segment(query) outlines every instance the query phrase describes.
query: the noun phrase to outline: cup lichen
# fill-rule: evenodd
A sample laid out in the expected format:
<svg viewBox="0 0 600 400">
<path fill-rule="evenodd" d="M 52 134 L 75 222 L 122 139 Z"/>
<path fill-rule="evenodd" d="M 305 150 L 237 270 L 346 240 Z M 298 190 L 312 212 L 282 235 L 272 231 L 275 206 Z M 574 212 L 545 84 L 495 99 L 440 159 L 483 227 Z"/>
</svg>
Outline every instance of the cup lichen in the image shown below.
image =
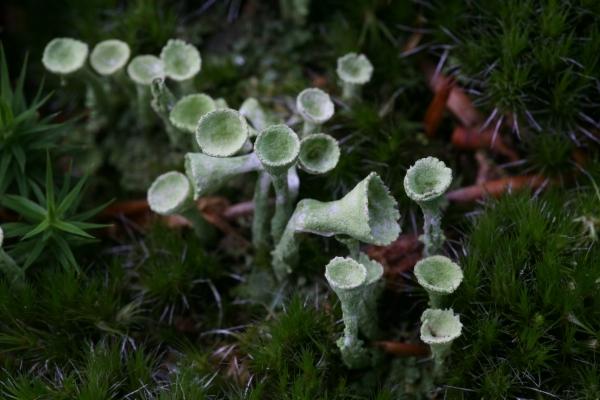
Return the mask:
<svg viewBox="0 0 600 400">
<path fill-rule="evenodd" d="M 345 100 L 351 100 L 360 97 L 360 87 L 370 81 L 373 71 L 373 66 L 366 56 L 362 54 L 353 53 L 349 53 L 338 59 L 336 72 L 342 83 L 343 92 L 342 97 Z"/>
<path fill-rule="evenodd" d="M 296 107 L 299 113 L 304 120 L 304 124 L 302 132 L 303 136 L 319 131 L 320 126 L 330 119 L 334 113 L 334 104 L 328 94 L 320 89 L 316 88 L 308 88 L 299 93 L 296 99 Z"/>
<path fill-rule="evenodd" d="M 424 217 L 424 233 L 422 239 L 424 246 L 424 252 L 425 256 L 430 256 L 438 253 L 441 251 L 445 238 L 441 227 L 442 207 L 442 202 L 444 198 L 444 194 L 452 182 L 452 170 L 446 166 L 443 162 L 433 157 L 427 157 L 417 161 L 414 165 L 409 168 L 404 179 L 404 187 L 407 195 L 421 207 Z"/>
<path fill-rule="evenodd" d="M 117 39 L 110 39 L 97 43 L 90 55 L 90 63 L 93 69 L 99 74 L 105 76 L 113 75 L 124 68 L 130 58 L 131 52 L 129 45 L 127 43 Z"/>
<path fill-rule="evenodd" d="M 416 263 L 414 270 L 415 276 L 418 282 L 429 294 L 429 305 L 433 308 L 440 308 L 443 296 L 453 293 L 459 286 L 463 278 L 462 268 L 445 256 L 436 255 L 425 258 Z"/>
</svg>

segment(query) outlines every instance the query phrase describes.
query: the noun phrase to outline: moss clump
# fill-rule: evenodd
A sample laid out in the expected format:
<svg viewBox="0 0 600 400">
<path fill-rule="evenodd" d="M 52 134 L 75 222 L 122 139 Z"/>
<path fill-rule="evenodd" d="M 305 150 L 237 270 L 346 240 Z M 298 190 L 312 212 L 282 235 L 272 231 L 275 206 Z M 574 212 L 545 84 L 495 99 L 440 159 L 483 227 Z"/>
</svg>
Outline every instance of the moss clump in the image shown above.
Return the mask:
<svg viewBox="0 0 600 400">
<path fill-rule="evenodd" d="M 465 328 L 455 347 L 456 351 L 449 363 L 449 385 L 467 389 L 447 389 L 453 397 L 471 398 L 473 391 L 481 398 L 538 398 L 542 392 L 557 398 L 571 398 L 575 394 L 589 400 L 599 396 L 598 375 L 590 379 L 589 371 L 599 369 L 600 363 L 597 353 L 600 328 L 600 270 L 597 263 L 600 252 L 597 241 L 590 240 L 581 228 L 580 217 L 586 213 L 591 199 L 598 201 L 593 192 L 582 191 L 577 193 L 549 193 L 533 200 L 530 194 L 505 197 L 489 206 L 473 225 L 466 247 L 466 256 L 462 262 L 465 281 L 456 293 L 453 307 L 460 315 Z"/>
</svg>

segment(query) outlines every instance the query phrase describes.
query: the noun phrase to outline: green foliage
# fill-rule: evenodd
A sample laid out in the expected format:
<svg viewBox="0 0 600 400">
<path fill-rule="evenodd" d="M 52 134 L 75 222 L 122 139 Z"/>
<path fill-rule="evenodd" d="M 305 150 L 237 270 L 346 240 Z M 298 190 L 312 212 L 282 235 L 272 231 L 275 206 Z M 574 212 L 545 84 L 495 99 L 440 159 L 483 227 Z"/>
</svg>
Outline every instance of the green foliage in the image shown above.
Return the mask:
<svg viewBox="0 0 600 400">
<path fill-rule="evenodd" d="M 465 257 L 462 261 L 465 279 L 455 296 L 454 309 L 460 314 L 465 331 L 455 344 L 455 352 L 449 364 L 450 385 L 467 389 L 448 389 L 453 396 L 466 396 L 473 391 L 480 397 L 535 397 L 540 393 L 546 393 L 558 398 L 572 398 L 572 394 L 593 393 L 592 398 L 598 394 L 598 374 L 592 380 L 586 371 L 598 369 L 597 345 L 600 329 L 600 292 L 598 288 L 600 273 L 596 261 L 600 253 L 597 240 L 590 241 L 581 228 L 579 217 L 588 213 L 588 204 L 599 201 L 594 192 L 583 190 L 579 192 L 557 193 L 552 192 L 532 200 L 529 194 L 505 197 L 489 206 L 475 222 L 469 234 Z"/>
<path fill-rule="evenodd" d="M 39 86 L 38 90 L 32 101 L 27 101 L 24 90 L 26 75 L 27 57 L 23 63 L 20 73 L 13 88 L 3 47 L 0 43 L 0 195 L 16 191 L 25 196 L 30 192 L 31 187 L 30 179 L 40 176 L 43 171 L 44 158 L 47 150 L 56 148 L 64 132 L 65 124 L 51 122 L 55 116 L 51 115 L 44 117 L 39 116 L 39 110 L 48 100 L 50 96 L 43 96 L 43 85 Z"/>
<path fill-rule="evenodd" d="M 50 156 L 48 154 L 46 167 L 45 194 L 41 191 L 38 185 L 30 184 L 36 197 L 37 202 L 23 196 L 11 195 L 6 195 L 0 200 L 0 204 L 16 212 L 23 218 L 22 222 L 7 223 L 2 226 L 6 233 L 6 237 L 16 237 L 21 238 L 11 251 L 16 260 L 26 269 L 43 256 L 51 256 L 65 269 L 79 268 L 71 247 L 88 243 L 95 238 L 86 231 L 106 226 L 86 221 L 106 206 L 104 205 L 81 213 L 77 213 L 83 194 L 86 179 L 82 179 L 71 188 L 70 183 L 70 177 L 68 173 L 61 189 L 56 193 Z"/>
<path fill-rule="evenodd" d="M 594 99 L 599 94 L 596 83 L 600 75 L 600 21 L 597 2 L 545 0 L 541 1 L 500 0 L 486 2 L 438 1 L 432 13 L 434 22 L 443 26 L 445 35 L 436 30 L 438 39 L 451 45 L 449 68 L 459 71 L 458 76 L 463 83 L 481 93 L 477 100 L 490 112 L 496 108 L 499 112 L 498 116 L 509 117 L 509 124 L 517 123 L 521 129 L 529 127 L 534 131 L 551 132 L 565 134 L 575 140 L 586 140 L 592 137 L 594 109 Z"/>
</svg>

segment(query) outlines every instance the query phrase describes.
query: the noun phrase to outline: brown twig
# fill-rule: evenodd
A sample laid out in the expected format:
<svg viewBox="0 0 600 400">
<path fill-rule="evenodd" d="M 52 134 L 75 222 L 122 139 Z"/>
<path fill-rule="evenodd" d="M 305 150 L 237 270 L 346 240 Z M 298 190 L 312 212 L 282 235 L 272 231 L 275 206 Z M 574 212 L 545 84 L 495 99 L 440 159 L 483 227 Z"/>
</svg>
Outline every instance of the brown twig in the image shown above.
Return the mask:
<svg viewBox="0 0 600 400">
<path fill-rule="evenodd" d="M 520 176 L 507 177 L 489 181 L 479 184 L 469 186 L 449 192 L 447 195 L 448 200 L 456 202 L 471 202 L 489 196 L 498 198 L 508 190 L 519 190 L 527 187 L 533 189 L 539 188 L 547 183 L 548 179 L 539 175 L 526 175 Z"/>
<path fill-rule="evenodd" d="M 399 357 L 423 357 L 429 355 L 429 349 L 426 345 L 418 343 L 409 343 L 394 341 L 379 341 L 374 343 L 376 347 L 380 348 L 385 352 L 393 355 Z"/>
<path fill-rule="evenodd" d="M 503 155 L 512 161 L 515 161 L 519 159 L 519 155 L 512 149 L 506 145 L 500 135 L 498 135 L 494 138 L 494 129 L 486 129 L 482 131 L 468 129 L 463 126 L 457 125 L 453 131 L 451 140 L 453 145 L 459 149 L 468 150 L 476 150 L 486 148 L 488 148 L 495 152 Z"/>
</svg>

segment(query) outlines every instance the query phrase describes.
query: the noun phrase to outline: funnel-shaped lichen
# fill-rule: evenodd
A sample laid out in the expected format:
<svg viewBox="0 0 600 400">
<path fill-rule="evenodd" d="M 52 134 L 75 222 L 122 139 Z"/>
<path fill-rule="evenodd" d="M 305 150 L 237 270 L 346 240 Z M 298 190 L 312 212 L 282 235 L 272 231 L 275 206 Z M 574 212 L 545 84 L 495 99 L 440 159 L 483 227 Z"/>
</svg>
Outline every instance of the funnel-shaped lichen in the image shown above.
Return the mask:
<svg viewBox="0 0 600 400">
<path fill-rule="evenodd" d="M 184 132 L 195 133 L 199 122 L 202 117 L 212 111 L 216 110 L 216 106 L 214 100 L 209 96 L 205 94 L 192 94 L 183 97 L 177 101 L 171 110 L 169 117 L 170 122 L 176 127 Z"/>
<path fill-rule="evenodd" d="M 208 155 L 216 157 L 228 157 L 233 155 L 240 151 L 248 139 L 249 129 L 245 118 L 236 111 L 231 109 L 224 109 L 211 111 L 201 117 L 196 129 L 196 140 L 201 150 Z"/>
<path fill-rule="evenodd" d="M 189 220 L 199 238 L 204 242 L 210 241 L 214 236 L 214 229 L 201 215 L 192 197 L 192 187 L 187 177 L 182 173 L 175 171 L 171 171 L 159 176 L 152 184 L 147 192 L 147 198 L 150 209 L 160 215 L 171 215 L 178 214 L 183 216 Z"/>
<path fill-rule="evenodd" d="M 350 258 L 336 257 L 327 264 L 326 269 L 325 276 L 330 286 L 340 300 L 344 325 L 344 336 L 337 341 L 337 344 L 340 349 L 344 363 L 350 368 L 359 368 L 364 366 L 368 361 L 368 354 L 363 346 L 363 342 L 358 338 L 360 315 L 361 315 L 363 288 L 367 278 L 367 271 L 363 265 Z"/>
<path fill-rule="evenodd" d="M 164 64 L 158 57 L 151 55 L 139 55 L 132 59 L 127 68 L 127 73 L 131 80 L 135 82 L 136 86 L 137 100 L 136 98 L 138 124 L 142 127 L 149 126 L 151 90 L 150 86 L 156 78 L 164 79 Z"/>
<path fill-rule="evenodd" d="M 404 179 L 404 186 L 407 196 L 418 203 L 423 212 L 424 218 L 424 230 L 423 241 L 425 246 L 424 253 L 427 256 L 433 255 L 440 252 L 444 241 L 444 235 L 441 226 L 441 204 L 444 194 L 452 182 L 452 170 L 446 166 L 443 162 L 433 157 L 429 157 L 418 160 L 415 164 L 409 168 Z"/>
<path fill-rule="evenodd" d="M 419 284 L 428 292 L 430 301 L 429 300 L 430 307 L 435 308 L 441 307 L 442 297 L 452 293 L 456 290 L 462 281 L 463 277 L 463 273 L 460 267 L 445 256 L 437 256 L 426 257 L 415 264 L 414 274 Z"/>
<path fill-rule="evenodd" d="M 340 155 L 340 151 L 338 143 L 332 136 L 321 133 L 317 133 L 306 137 L 302 140 L 300 145 L 299 162 L 300 167 L 305 171 L 311 174 L 324 174 L 334 169 L 338 162 Z"/>
<path fill-rule="evenodd" d="M 286 227 L 281 239 L 273 251 L 273 265 L 275 272 L 279 279 L 283 279 L 292 269 L 298 250 L 298 239 L 295 234 L 302 232 L 314 233 L 323 236 L 343 235 L 367 243 L 381 245 L 387 245 L 397 238 L 400 232 L 400 227 L 398 223 L 399 215 L 396 200 L 390 195 L 388 190 L 379 176 L 374 172 L 369 175 L 340 200 L 325 202 L 309 199 L 300 200 Z"/>
<path fill-rule="evenodd" d="M 300 142 L 295 132 L 290 128 L 283 124 L 270 126 L 259 133 L 254 144 L 254 151 L 265 169 L 271 176 L 276 195 L 276 206 L 271 229 L 273 238 L 278 241 L 292 212 L 292 204 L 290 200 L 290 196 L 288 184 L 288 170 L 295 165 L 300 149 Z"/>
<path fill-rule="evenodd" d="M 55 38 L 47 44 L 43 52 L 42 63 L 47 70 L 53 73 L 61 75 L 66 75 L 74 73 L 84 67 L 88 55 L 89 49 L 87 44 L 71 38 Z"/>
<path fill-rule="evenodd" d="M 179 39 L 170 39 L 161 51 L 160 58 L 164 64 L 166 76 L 176 81 L 185 81 L 191 79 L 200 72 L 202 62 L 200 54 L 194 46 Z"/>
<path fill-rule="evenodd" d="M 262 166 L 257 156 L 253 153 L 246 155 L 225 158 L 219 157 L 212 157 L 202 153 L 188 153 L 185 157 L 185 171 L 192 183 L 194 194 L 194 198 L 196 199 L 217 188 L 228 180 L 237 175 L 254 171 L 262 170 Z"/>
<path fill-rule="evenodd" d="M 98 74 L 106 76 L 112 75 L 124 68 L 128 61 L 131 53 L 129 45 L 121 40 L 114 39 L 110 39 L 101 42 L 96 45 L 92 51 L 90 57 L 90 63 L 92 67 Z"/>
<path fill-rule="evenodd" d="M 304 89 L 297 97 L 296 104 L 297 109 L 304 121 L 303 132 L 303 136 L 317 132 L 322 124 L 330 119 L 334 113 L 334 104 L 328 94 L 317 88 Z"/>
<path fill-rule="evenodd" d="M 435 363 L 436 374 L 441 373 L 443 363 L 449 352 L 453 341 L 461 335 L 462 327 L 459 316 L 455 314 L 452 309 L 426 309 L 421 316 L 421 324 L 420 334 L 421 340 L 430 346 Z"/>
<path fill-rule="evenodd" d="M 337 59 L 337 71 L 338 76 L 342 82 L 343 90 L 342 98 L 346 100 L 351 100 L 360 96 L 360 87 L 370 81 L 373 71 L 373 66 L 366 56 L 362 54 L 349 53 Z"/>
</svg>

